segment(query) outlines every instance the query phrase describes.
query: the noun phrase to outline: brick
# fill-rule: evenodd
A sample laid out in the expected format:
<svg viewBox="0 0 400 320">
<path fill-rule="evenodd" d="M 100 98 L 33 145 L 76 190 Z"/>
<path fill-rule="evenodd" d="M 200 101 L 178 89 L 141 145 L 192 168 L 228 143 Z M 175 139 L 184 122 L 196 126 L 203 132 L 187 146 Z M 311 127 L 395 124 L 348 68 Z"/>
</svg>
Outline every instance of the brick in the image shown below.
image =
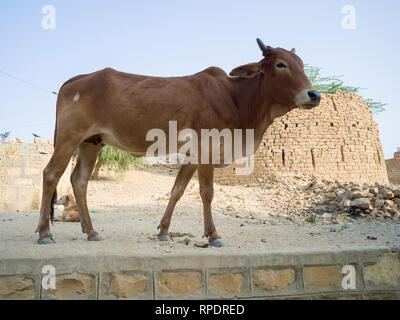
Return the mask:
<svg viewBox="0 0 400 320">
<path fill-rule="evenodd" d="M 304 269 L 304 284 L 306 291 L 325 291 L 342 290 L 342 282 L 343 276 L 341 272 L 341 266 L 305 266 Z"/>
<path fill-rule="evenodd" d="M 296 277 L 296 273 L 295 269 L 291 268 L 284 269 L 279 269 L 259 270 L 255 271 L 253 277 L 253 282 L 256 288 L 266 290 L 274 291 L 283 289 L 289 286 L 295 282 Z"/>
<path fill-rule="evenodd" d="M 7 176 L 20 176 L 22 172 L 22 169 L 18 167 L 0 167 L 0 174 L 3 174 Z"/>
<path fill-rule="evenodd" d="M 4 206 L 6 209 L 10 203 L 11 204 L 16 201 L 18 193 L 18 188 L 17 188 L 13 186 L 6 186 L 2 185 L 4 186 L 0 186 L 0 206 Z"/>
<path fill-rule="evenodd" d="M 30 167 L 26 167 L 24 171 L 24 174 L 27 176 L 36 176 L 41 175 L 42 171 L 42 169 L 40 168 Z"/>
<path fill-rule="evenodd" d="M 88 299 L 97 299 L 97 277 L 94 275 L 75 273 L 70 273 L 72 274 L 58 275 L 56 277 L 56 290 L 50 289 L 48 290 L 42 289 L 42 299 L 56 299 L 65 300 Z"/>
<path fill-rule="evenodd" d="M 363 271 L 364 280 L 367 288 L 383 288 L 400 289 L 400 258 L 398 253 L 384 253 L 379 256 L 377 261 L 375 264 L 364 266 Z"/>
<path fill-rule="evenodd" d="M 34 282 L 32 278 L 21 276 L 2 276 L 0 279 L 0 299 L 11 299 L 26 300 L 35 299 L 35 295 Z"/>
<path fill-rule="evenodd" d="M 153 298 L 152 286 L 152 282 L 150 273 L 132 272 L 124 272 L 122 273 L 102 273 L 101 276 L 99 298 L 102 299 L 149 299 Z"/>
<path fill-rule="evenodd" d="M 39 167 L 43 167 L 45 165 L 43 160 L 30 160 L 29 163 L 29 165 L 34 167 L 38 166 Z"/>
<path fill-rule="evenodd" d="M 230 294 L 236 294 L 242 292 L 244 285 L 244 276 L 240 273 L 233 273 L 231 271 L 226 273 L 220 274 L 215 274 L 210 276 L 209 283 L 209 287 L 214 288 L 220 291 Z"/>
<path fill-rule="evenodd" d="M 33 185 L 33 180 L 29 178 L 16 178 L 18 179 L 14 179 L 13 184 L 16 185 L 29 186 Z"/>
<path fill-rule="evenodd" d="M 159 275 L 158 282 L 159 294 L 170 295 L 168 294 L 177 295 L 184 295 L 191 294 L 199 292 L 202 288 L 202 276 L 200 272 L 163 272 Z"/>
</svg>

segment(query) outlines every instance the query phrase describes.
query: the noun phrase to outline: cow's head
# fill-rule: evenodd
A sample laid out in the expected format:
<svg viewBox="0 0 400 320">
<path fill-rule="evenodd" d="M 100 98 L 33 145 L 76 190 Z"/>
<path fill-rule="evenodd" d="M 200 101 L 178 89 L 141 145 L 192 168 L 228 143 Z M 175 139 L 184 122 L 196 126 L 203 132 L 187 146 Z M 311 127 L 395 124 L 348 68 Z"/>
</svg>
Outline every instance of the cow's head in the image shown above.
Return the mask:
<svg viewBox="0 0 400 320">
<path fill-rule="evenodd" d="M 231 71 L 230 75 L 247 78 L 251 78 L 262 73 L 265 77 L 267 89 L 277 104 L 288 106 L 291 109 L 297 107 L 306 109 L 310 109 L 319 105 L 321 97 L 320 93 L 314 89 L 310 81 L 304 72 L 304 65 L 301 59 L 295 53 L 295 48 L 290 51 L 280 48 L 273 48 L 269 46 L 265 46 L 260 39 L 256 40 L 265 58 L 259 62 L 247 64 L 236 68 Z"/>
</svg>

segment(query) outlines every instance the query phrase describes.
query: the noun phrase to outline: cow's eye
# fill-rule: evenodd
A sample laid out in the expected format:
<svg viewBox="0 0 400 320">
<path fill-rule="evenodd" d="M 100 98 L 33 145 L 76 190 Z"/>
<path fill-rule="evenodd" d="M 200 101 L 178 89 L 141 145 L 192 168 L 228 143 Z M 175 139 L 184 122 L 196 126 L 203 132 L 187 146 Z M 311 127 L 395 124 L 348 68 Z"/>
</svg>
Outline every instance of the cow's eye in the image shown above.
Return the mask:
<svg viewBox="0 0 400 320">
<path fill-rule="evenodd" d="M 287 66 L 286 65 L 282 63 L 278 63 L 276 66 L 279 68 L 287 68 Z"/>
</svg>

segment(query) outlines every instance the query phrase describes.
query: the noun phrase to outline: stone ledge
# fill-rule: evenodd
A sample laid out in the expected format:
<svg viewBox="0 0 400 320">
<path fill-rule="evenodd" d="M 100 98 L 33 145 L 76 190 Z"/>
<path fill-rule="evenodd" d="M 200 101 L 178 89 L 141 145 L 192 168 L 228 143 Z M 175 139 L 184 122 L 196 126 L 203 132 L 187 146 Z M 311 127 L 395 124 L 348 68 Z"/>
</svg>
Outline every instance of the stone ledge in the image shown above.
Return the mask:
<svg viewBox="0 0 400 320">
<path fill-rule="evenodd" d="M 287 252 L 258 255 L 253 254 L 243 255 L 238 254 L 163 256 L 138 255 L 134 256 L 102 255 L 90 256 L 67 256 L 55 258 L 13 259 L 1 259 L 0 264 L 0 299 L 225 299 L 229 298 L 238 299 L 400 299 L 400 267 L 399 248 L 387 248 L 365 249 L 342 251 L 319 251 Z M 53 265 L 56 270 L 56 290 L 47 291 L 41 287 L 43 278 L 41 271 L 44 265 Z M 346 290 L 341 285 L 343 277 L 341 273 L 343 265 L 353 265 L 356 272 L 356 288 Z"/>
</svg>

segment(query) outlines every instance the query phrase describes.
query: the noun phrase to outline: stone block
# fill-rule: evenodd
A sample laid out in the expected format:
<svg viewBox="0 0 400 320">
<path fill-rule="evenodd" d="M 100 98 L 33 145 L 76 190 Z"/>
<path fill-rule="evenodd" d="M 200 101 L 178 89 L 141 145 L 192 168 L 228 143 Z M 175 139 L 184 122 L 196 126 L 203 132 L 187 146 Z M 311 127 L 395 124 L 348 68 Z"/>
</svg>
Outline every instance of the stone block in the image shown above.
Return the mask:
<svg viewBox="0 0 400 320">
<path fill-rule="evenodd" d="M 27 176 L 37 176 L 42 174 L 42 168 L 30 167 L 26 167 L 24 170 L 24 175 Z"/>
<path fill-rule="evenodd" d="M 301 282 L 300 271 L 294 267 L 262 267 L 251 270 L 252 284 L 252 293 L 257 296 L 282 295 L 299 294 L 299 292 L 303 292 L 303 290 Z"/>
<path fill-rule="evenodd" d="M 58 275 L 56 277 L 56 289 L 54 290 L 52 289 L 46 290 L 42 288 L 42 299 L 47 300 L 92 300 L 97 299 L 97 275 L 85 274 L 75 272 L 70 274 Z"/>
<path fill-rule="evenodd" d="M 189 271 L 183 270 L 174 270 L 172 271 L 164 271 L 156 273 L 156 283 L 155 288 L 156 290 L 155 295 L 156 299 L 183 299 L 181 298 L 190 299 L 195 299 L 201 298 L 205 296 L 204 274 L 203 271 L 197 270 Z"/>
<path fill-rule="evenodd" d="M 0 174 L 2 174 L 6 176 L 13 177 L 17 176 L 21 176 L 22 170 L 20 167 L 0 167 Z"/>
<path fill-rule="evenodd" d="M 376 264 L 369 264 L 363 266 L 363 274 L 365 285 L 367 289 L 381 289 L 385 288 L 399 290 L 400 288 L 400 260 L 399 253 L 391 253 L 382 253 L 378 258 Z"/>
<path fill-rule="evenodd" d="M 337 265 L 335 266 L 306 266 L 303 268 L 303 272 L 304 288 L 306 292 L 316 292 L 320 291 L 325 292 L 343 290 L 342 285 L 342 278 L 343 280 L 342 270 L 341 266 Z"/>
<path fill-rule="evenodd" d="M 237 297 L 250 296 L 250 288 L 249 273 L 248 269 L 244 268 L 234 268 L 232 269 L 215 269 L 207 270 L 207 296 L 211 297 L 220 298 L 228 298 Z"/>
<path fill-rule="evenodd" d="M 16 276 L 0 276 L 0 300 L 10 299 L 15 300 L 31 300 L 36 298 L 34 283 L 33 278 L 26 276 L 20 276 L 14 275 Z"/>
<path fill-rule="evenodd" d="M 144 299 L 153 299 L 153 283 L 151 273 L 146 271 L 146 273 L 133 271 L 124 271 L 126 272 L 112 273 L 100 273 L 99 299 Z"/>
</svg>

